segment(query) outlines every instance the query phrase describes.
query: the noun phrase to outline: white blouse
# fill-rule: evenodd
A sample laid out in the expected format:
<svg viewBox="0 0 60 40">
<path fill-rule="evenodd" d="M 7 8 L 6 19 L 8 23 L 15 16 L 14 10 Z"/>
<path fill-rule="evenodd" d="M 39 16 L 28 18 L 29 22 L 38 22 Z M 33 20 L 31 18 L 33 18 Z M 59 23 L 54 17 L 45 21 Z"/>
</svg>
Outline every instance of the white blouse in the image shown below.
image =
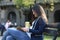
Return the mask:
<svg viewBox="0 0 60 40">
<path fill-rule="evenodd" d="M 31 38 L 31 33 L 30 32 L 26 32 L 29 37 Z M 29 29 L 32 29 L 33 27 L 33 25 L 35 21 L 32 22 L 32 27 L 31 25 Z"/>
</svg>

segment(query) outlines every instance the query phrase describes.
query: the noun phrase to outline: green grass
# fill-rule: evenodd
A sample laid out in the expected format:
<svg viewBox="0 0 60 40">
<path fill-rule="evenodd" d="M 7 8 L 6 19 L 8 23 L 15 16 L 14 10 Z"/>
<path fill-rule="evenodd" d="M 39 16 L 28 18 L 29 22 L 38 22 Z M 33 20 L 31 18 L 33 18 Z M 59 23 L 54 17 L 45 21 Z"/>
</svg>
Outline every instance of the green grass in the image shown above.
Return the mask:
<svg viewBox="0 0 60 40">
<path fill-rule="evenodd" d="M 45 34 L 44 39 L 45 40 L 53 40 L 53 36 L 46 36 Z M 60 40 L 60 37 L 57 37 L 57 40 Z"/>
</svg>

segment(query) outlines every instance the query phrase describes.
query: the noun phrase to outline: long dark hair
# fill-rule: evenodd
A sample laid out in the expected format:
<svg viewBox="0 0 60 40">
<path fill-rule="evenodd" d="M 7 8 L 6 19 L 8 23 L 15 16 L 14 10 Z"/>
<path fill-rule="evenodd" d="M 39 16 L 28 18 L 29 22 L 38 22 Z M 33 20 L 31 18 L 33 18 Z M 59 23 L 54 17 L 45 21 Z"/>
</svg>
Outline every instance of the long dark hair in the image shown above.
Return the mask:
<svg viewBox="0 0 60 40">
<path fill-rule="evenodd" d="M 44 9 L 42 8 L 43 7 L 38 4 L 35 4 L 32 8 L 37 14 L 37 15 L 42 17 L 44 19 L 47 24 L 48 24 L 48 20 L 45 13 Z M 43 13 L 43 14 L 42 15 L 42 13 Z"/>
<path fill-rule="evenodd" d="M 32 10 L 33 10 L 38 14 L 36 15 L 41 16 L 40 8 L 39 4 L 35 4 L 32 8 Z"/>
</svg>

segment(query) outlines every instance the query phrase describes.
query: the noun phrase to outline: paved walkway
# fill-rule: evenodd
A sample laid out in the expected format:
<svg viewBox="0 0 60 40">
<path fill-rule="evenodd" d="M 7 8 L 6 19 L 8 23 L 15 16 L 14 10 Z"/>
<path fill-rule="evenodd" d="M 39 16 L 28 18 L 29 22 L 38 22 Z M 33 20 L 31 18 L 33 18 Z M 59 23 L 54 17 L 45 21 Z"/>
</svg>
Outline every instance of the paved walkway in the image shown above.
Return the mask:
<svg viewBox="0 0 60 40">
<path fill-rule="evenodd" d="M 0 40 L 2 40 L 2 36 L 0 36 Z"/>
</svg>

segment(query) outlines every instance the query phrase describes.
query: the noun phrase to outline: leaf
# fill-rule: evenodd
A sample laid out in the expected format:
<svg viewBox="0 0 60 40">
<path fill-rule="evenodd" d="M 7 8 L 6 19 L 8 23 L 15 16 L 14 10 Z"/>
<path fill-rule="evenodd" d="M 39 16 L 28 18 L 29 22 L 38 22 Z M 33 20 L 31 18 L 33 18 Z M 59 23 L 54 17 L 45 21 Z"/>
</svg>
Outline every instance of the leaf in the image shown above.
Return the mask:
<svg viewBox="0 0 60 40">
<path fill-rule="evenodd" d="M 34 4 L 34 0 L 14 0 L 14 3 L 19 6 L 24 6 L 29 7 L 31 5 L 29 4 Z"/>
</svg>

